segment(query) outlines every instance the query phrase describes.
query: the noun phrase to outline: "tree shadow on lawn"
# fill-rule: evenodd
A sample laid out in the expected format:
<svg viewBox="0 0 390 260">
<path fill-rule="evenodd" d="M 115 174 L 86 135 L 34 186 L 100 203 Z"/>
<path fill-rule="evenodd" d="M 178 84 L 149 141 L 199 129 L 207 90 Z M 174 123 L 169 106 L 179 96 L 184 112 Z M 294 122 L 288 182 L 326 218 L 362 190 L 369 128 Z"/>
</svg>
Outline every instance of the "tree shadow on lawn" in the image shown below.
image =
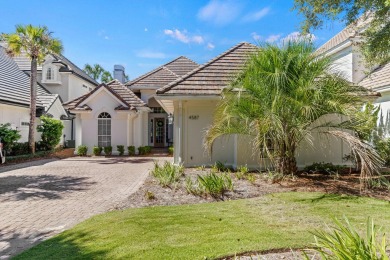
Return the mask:
<svg viewBox="0 0 390 260">
<path fill-rule="evenodd" d="M 61 199 L 63 194 L 69 193 L 75 191 L 81 191 L 88 190 L 90 186 L 91 186 L 97 183 L 95 182 L 88 181 L 89 178 L 83 177 L 79 177 L 65 176 L 61 177 L 53 175 L 41 175 L 37 176 L 21 175 L 16 176 L 12 176 L 0 177 L 0 201 L 15 200 L 22 200 L 33 199 L 35 198 L 52 200 L 57 199 Z"/>
<path fill-rule="evenodd" d="M 78 231 L 79 232 L 70 232 L 66 231 L 48 240 L 44 241 L 38 245 L 30 249 L 29 249 L 13 258 L 14 260 L 25 259 L 31 260 L 36 259 L 108 259 L 108 251 L 100 248 L 87 249 L 82 247 L 82 244 L 91 240 L 91 235 L 87 233 Z"/>
</svg>

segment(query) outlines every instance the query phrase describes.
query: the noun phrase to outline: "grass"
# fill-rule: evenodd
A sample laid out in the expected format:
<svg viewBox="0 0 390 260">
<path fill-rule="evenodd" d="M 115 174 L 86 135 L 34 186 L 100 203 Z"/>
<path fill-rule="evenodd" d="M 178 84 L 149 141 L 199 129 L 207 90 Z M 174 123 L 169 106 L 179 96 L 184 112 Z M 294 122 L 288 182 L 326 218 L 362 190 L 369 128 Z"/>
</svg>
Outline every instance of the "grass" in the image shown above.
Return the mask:
<svg viewBox="0 0 390 260">
<path fill-rule="evenodd" d="M 319 193 L 309 193 L 292 192 L 271 194 L 260 198 L 201 204 L 173 206 L 150 207 L 111 212 L 96 216 L 59 235 L 44 242 L 14 258 L 17 259 L 210 259 L 242 252 L 286 248 L 300 248 L 311 245 L 314 240 L 313 236 L 310 232 L 320 228 L 325 228 L 325 224 L 332 224 L 332 217 L 341 218 L 345 215 L 358 229 L 364 226 L 369 215 L 387 234 L 390 228 L 390 218 L 386 218 L 390 213 L 389 202 L 370 198 L 339 195 L 330 195 Z"/>
</svg>

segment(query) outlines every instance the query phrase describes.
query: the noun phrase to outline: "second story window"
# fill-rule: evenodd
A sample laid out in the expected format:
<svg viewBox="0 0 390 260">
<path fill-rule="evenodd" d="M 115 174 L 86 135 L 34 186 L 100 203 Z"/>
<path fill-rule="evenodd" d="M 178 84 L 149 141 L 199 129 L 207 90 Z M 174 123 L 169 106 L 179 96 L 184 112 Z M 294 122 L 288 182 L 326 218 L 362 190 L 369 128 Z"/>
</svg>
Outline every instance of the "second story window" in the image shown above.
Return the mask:
<svg viewBox="0 0 390 260">
<path fill-rule="evenodd" d="M 53 71 L 52 68 L 49 67 L 46 72 L 46 80 L 53 80 L 54 79 L 53 75 Z"/>
</svg>

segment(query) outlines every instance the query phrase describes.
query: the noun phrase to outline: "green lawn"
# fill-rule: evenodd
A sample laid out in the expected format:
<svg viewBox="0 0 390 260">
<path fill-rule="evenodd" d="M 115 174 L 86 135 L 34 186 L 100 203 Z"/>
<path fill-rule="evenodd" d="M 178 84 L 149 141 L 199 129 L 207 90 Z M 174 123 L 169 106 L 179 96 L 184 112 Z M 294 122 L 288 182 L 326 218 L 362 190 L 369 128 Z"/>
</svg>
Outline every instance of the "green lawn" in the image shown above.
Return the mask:
<svg viewBox="0 0 390 260">
<path fill-rule="evenodd" d="M 355 226 L 363 228 L 367 217 L 371 216 L 377 224 L 383 226 L 388 235 L 390 228 L 390 202 L 373 199 L 338 195 L 326 195 L 319 193 L 296 193 L 292 192 L 272 194 L 261 198 L 203 204 L 176 206 L 152 207 L 112 212 L 96 216 L 59 235 L 40 244 L 16 257 L 15 259 L 202 259 L 230 255 L 241 252 L 285 248 L 302 248 L 313 242 L 313 236 L 308 232 L 314 229 L 324 227 L 325 223 L 331 223 L 331 216 L 341 217 L 346 215 Z"/>
</svg>

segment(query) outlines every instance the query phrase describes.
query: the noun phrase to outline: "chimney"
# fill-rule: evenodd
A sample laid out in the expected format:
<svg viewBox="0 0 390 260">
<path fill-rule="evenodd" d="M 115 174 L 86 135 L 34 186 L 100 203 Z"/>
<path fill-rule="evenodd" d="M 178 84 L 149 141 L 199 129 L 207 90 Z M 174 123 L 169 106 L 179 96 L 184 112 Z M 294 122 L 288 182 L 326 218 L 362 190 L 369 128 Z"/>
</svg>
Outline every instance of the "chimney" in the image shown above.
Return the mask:
<svg viewBox="0 0 390 260">
<path fill-rule="evenodd" d="M 122 83 L 125 83 L 125 68 L 121 65 L 114 65 L 114 76 L 113 74 L 114 79 L 116 79 Z"/>
</svg>

